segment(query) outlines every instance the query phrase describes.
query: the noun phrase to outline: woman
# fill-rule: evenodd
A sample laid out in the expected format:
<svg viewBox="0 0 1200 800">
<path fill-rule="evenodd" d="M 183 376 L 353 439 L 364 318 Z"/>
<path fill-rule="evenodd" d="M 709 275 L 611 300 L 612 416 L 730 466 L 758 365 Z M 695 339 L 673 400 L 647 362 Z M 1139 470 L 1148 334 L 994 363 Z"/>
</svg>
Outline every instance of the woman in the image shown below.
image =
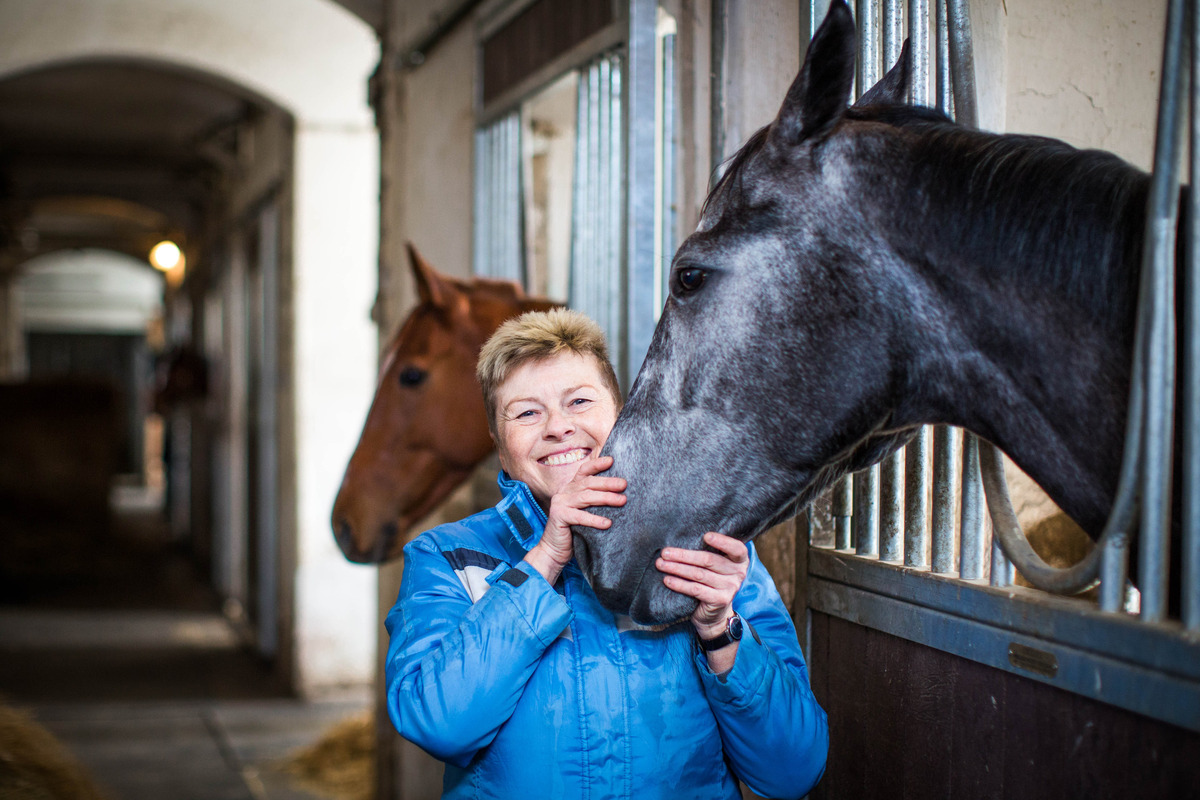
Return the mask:
<svg viewBox="0 0 1200 800">
<path fill-rule="evenodd" d="M 647 629 L 602 608 L 572 559 L 571 524 L 607 527 L 609 521 L 586 512 L 587 507 L 623 505 L 625 480 L 597 474 L 612 466 L 612 458 L 598 456 L 619 412 L 620 395 L 600 328 L 577 311 L 531 312 L 502 326 L 482 350 L 477 370 L 501 464 L 502 502 L 483 513 L 427 531 L 407 546 L 399 601 L 385 620 L 391 639 L 386 665 L 388 711 L 400 733 L 446 763 L 443 797 L 550 798 L 664 797 L 739 798 L 737 778 L 767 797 L 803 797 L 823 773 L 828 742 L 825 714 L 813 697 L 795 631 L 770 577 L 747 545 L 718 533 L 705 534 L 706 551 L 665 549 L 656 565 L 668 587 L 699 600 L 692 618 L 676 625 Z"/>
</svg>

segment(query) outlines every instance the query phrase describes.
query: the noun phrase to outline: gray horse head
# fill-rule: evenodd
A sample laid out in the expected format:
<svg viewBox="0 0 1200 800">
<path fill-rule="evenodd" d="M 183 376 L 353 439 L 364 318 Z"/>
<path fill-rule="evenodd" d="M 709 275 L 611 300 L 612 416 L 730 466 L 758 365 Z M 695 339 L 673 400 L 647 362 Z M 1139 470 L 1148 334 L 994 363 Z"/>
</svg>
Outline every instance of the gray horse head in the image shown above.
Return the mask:
<svg viewBox="0 0 1200 800">
<path fill-rule="evenodd" d="M 840 475 L 877 460 L 911 435 L 888 402 L 906 375 L 896 370 L 893 351 L 903 340 L 891 334 L 897 318 L 877 277 L 866 281 L 864 271 L 879 271 L 881 250 L 858 201 L 864 188 L 847 164 L 869 140 L 833 136 L 847 107 L 854 74 L 855 26 L 845 3 L 834 2 L 775 120 L 746 143 L 709 197 L 698 228 L 682 245 L 674 259 L 668 300 L 636 383 L 603 452 L 614 457 L 613 473 L 629 480 L 625 507 L 592 510 L 614 519 L 609 531 L 576 528 L 575 554 L 602 603 L 643 623 L 673 621 L 691 614 L 695 601 L 666 589 L 652 563 L 662 546 L 699 548 L 703 532 L 714 530 L 747 540 L 792 514 Z M 907 78 L 906 55 L 860 103 L 902 102 Z"/>
</svg>

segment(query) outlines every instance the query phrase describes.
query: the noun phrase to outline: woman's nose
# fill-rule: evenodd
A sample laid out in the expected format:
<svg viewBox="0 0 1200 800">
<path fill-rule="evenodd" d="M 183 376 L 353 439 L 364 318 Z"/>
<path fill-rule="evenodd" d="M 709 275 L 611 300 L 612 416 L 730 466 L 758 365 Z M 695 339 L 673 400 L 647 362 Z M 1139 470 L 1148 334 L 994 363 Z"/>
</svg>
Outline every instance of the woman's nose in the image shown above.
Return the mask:
<svg viewBox="0 0 1200 800">
<path fill-rule="evenodd" d="M 551 411 L 547 418 L 545 430 L 546 438 L 562 439 L 569 435 L 573 432 L 574 426 L 570 418 L 561 413 Z"/>
</svg>

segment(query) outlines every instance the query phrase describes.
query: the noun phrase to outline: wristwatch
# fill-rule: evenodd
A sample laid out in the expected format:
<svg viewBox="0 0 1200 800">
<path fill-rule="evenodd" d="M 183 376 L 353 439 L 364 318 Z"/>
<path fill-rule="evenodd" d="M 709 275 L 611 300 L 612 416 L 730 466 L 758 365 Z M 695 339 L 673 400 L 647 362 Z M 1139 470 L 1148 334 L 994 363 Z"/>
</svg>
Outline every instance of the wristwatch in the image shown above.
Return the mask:
<svg viewBox="0 0 1200 800">
<path fill-rule="evenodd" d="M 700 638 L 699 642 L 701 649 L 707 652 L 717 650 L 740 640 L 743 634 L 743 623 L 740 616 L 735 612 L 727 621 L 725 630 L 715 637 L 707 639 Z"/>
</svg>

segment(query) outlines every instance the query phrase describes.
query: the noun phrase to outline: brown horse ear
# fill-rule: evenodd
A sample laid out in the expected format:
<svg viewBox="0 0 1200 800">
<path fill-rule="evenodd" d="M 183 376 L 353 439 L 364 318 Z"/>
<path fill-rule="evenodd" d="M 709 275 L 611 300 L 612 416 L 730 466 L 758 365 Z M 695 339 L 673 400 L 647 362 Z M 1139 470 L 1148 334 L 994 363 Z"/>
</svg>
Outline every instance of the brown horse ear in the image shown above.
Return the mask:
<svg viewBox="0 0 1200 800">
<path fill-rule="evenodd" d="M 885 76 L 859 98 L 854 105 L 860 107 L 876 104 L 883 104 L 902 105 L 907 103 L 911 71 L 911 56 L 908 38 L 903 44 L 899 58 Z"/>
<path fill-rule="evenodd" d="M 837 120 L 847 108 L 854 79 L 856 42 L 854 18 L 844 0 L 834 0 L 810 43 L 801 69 L 788 91 L 770 134 L 773 141 L 791 147 Z"/>
<path fill-rule="evenodd" d="M 452 283 L 434 269 L 420 254 L 411 242 L 406 243 L 414 279 L 416 283 L 419 300 L 423 303 L 429 303 L 439 308 L 449 308 L 454 301 L 455 289 Z"/>
</svg>

